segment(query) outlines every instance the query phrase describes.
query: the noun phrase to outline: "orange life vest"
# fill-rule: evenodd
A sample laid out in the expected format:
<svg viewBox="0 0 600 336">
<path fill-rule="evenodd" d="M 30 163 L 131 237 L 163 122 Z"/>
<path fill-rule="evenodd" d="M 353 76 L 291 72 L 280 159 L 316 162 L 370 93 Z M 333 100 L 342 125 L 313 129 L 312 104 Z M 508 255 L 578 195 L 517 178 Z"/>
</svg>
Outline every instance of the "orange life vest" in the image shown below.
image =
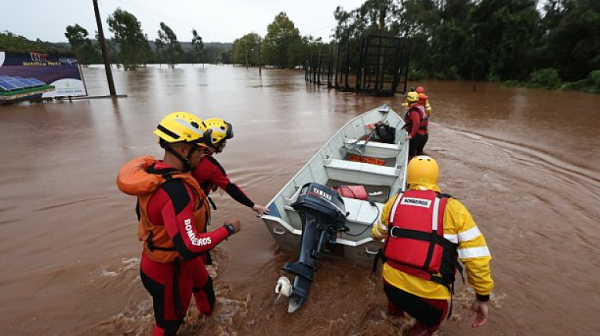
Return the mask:
<svg viewBox="0 0 600 336">
<path fill-rule="evenodd" d="M 195 227 L 198 232 L 204 233 L 210 221 L 210 210 L 207 198 L 195 179 L 188 173 L 183 173 L 174 169 L 154 169 L 157 160 L 150 156 L 146 156 L 134 160 L 123 166 L 119 172 L 117 183 L 120 190 L 127 194 L 137 196 L 138 202 L 137 210 L 139 219 L 138 230 L 138 239 L 144 242 L 144 253 L 153 261 L 165 263 L 173 262 L 177 258 L 181 258 L 165 229 L 164 225 L 156 225 L 149 220 L 148 213 L 148 204 L 155 191 L 163 184 L 176 179 L 181 179 L 193 190 L 194 220 Z"/>
</svg>

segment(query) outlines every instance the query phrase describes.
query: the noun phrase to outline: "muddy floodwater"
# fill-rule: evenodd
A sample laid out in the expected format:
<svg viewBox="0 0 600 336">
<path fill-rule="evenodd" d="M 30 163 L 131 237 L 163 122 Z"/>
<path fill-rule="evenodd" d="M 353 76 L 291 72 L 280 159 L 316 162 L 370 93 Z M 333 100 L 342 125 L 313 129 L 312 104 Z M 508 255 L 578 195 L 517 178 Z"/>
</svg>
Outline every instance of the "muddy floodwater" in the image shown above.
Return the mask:
<svg viewBox="0 0 600 336">
<path fill-rule="evenodd" d="M 115 183 L 118 168 L 130 159 L 146 154 L 161 155 L 152 131 L 162 117 L 172 111 L 190 111 L 204 118 L 218 116 L 234 124 L 235 136 L 217 157 L 230 176 L 256 203 L 265 204 L 338 129 L 351 118 L 386 102 L 403 115 L 402 96 L 383 98 L 341 92 L 304 83 L 304 72 L 264 69 L 259 77 L 258 69 L 222 66 L 181 65 L 174 69 L 154 66 L 132 72 L 113 69 L 118 93 L 127 94 L 128 98 L 67 101 L 0 106 L 0 152 L 3 163 L 0 185 L 0 325 L 3 335 L 150 335 L 153 322 L 151 302 L 138 277 L 141 251 L 134 212 L 135 199 L 118 192 Z M 492 254 L 492 275 L 496 282 L 488 323 L 478 331 L 471 328 L 468 308 L 475 295 L 458 280 L 452 318 L 444 323 L 437 335 L 600 335 L 600 95 L 500 87 L 497 83 L 428 82 L 410 83 L 424 86 L 434 109 L 426 152 L 439 160 L 441 168 L 440 187 L 462 201 L 470 210 L 486 238 Z M 215 267 L 218 308 L 211 318 L 200 318 L 192 306 L 179 335 L 397 335 L 413 322 L 408 318 L 390 318 L 385 315 L 386 303 L 380 276 L 371 274 L 369 267 L 349 265 L 338 259 L 326 257 L 320 263 L 308 302 L 295 314 L 286 314 L 286 300 L 275 302 L 274 287 L 282 265 L 296 257 L 294 253 L 280 251 L 264 225 L 253 211 L 218 193 L 213 197 L 219 208 L 213 214 L 213 227 L 232 215 L 242 218 L 243 230 L 218 247 Z M 93 66 L 83 70 L 90 96 L 108 94 L 103 67 Z"/>
</svg>

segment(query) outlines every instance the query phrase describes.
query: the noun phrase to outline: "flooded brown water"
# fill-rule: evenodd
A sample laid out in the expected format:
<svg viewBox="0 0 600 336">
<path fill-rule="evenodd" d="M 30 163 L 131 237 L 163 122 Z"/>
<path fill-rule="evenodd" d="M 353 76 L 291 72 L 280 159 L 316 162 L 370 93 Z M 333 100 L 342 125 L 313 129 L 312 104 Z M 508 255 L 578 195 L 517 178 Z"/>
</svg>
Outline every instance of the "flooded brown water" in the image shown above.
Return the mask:
<svg viewBox="0 0 600 336">
<path fill-rule="evenodd" d="M 146 154 L 161 155 L 151 130 L 166 113 L 178 110 L 194 112 L 202 117 L 219 116 L 233 123 L 236 136 L 218 158 L 231 176 L 257 203 L 266 204 L 297 170 L 349 119 L 383 103 L 400 104 L 403 97 L 379 98 L 339 92 L 305 84 L 302 71 L 263 70 L 214 66 L 180 66 L 175 69 L 152 67 L 129 73 L 115 70 L 117 92 L 128 94 L 128 98 L 54 102 L 0 106 L 1 150 L 4 166 L 0 186 L 0 325 L 3 335 L 148 335 L 152 327 L 151 302 L 139 279 L 140 244 L 137 240 L 133 198 L 119 193 L 114 184 L 118 168 L 129 159 Z M 486 237 L 493 256 L 492 271 L 497 284 L 488 323 L 480 330 L 471 329 L 467 306 L 474 295 L 460 283 L 451 320 L 444 323 L 438 335 L 600 335 L 600 175 L 600 95 L 508 88 L 486 83 L 423 82 L 434 109 L 427 153 L 440 160 L 441 188 L 466 203 Z M 243 231 L 220 246 L 217 252 L 216 283 L 220 306 L 212 318 L 199 319 L 193 306 L 180 335 L 396 335 L 410 324 L 410 319 L 387 318 L 380 277 L 370 275 L 370 269 L 327 257 L 322 261 L 308 302 L 296 314 L 285 314 L 286 302 L 275 302 L 274 286 L 282 265 L 296 256 L 279 251 L 267 230 L 253 212 L 226 196 L 217 196 L 213 223 L 235 215 L 243 220 Z M 102 67 L 83 69 L 90 95 L 108 94 Z"/>
</svg>

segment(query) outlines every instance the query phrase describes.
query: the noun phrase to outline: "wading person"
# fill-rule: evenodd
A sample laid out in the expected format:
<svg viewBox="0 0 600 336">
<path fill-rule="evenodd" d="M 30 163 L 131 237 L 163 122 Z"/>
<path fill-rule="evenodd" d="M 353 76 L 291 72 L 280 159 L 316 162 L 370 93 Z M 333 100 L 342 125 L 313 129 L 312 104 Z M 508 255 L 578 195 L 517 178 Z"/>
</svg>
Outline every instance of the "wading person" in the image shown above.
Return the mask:
<svg viewBox="0 0 600 336">
<path fill-rule="evenodd" d="M 189 171 L 197 166 L 205 154 L 206 147 L 200 146 L 206 139 L 205 133 L 200 129 L 201 120 L 192 114 L 184 112 L 175 112 L 166 116 L 159 124 L 154 132 L 158 137 L 160 146 L 165 149 L 163 160 L 157 160 L 149 156 L 138 158 L 124 165 L 119 172 L 117 182 L 119 189 L 125 193 L 137 196 L 138 204 L 136 211 L 139 219 L 138 237 L 143 243 L 140 272 L 143 285 L 152 296 L 155 319 L 153 335 L 175 335 L 185 316 L 193 293 L 197 307 L 202 314 L 211 315 L 215 300 L 212 279 L 208 274 L 204 262 L 204 255 L 222 241 L 241 229 L 240 220 L 234 218 L 227 220 L 223 226 L 207 233 L 206 228 L 210 221 L 210 211 L 206 196 Z"/>
<path fill-rule="evenodd" d="M 425 103 L 427 100 L 427 96 L 423 94 L 417 94 L 417 101 L 411 104 L 404 118 L 405 124 L 405 128 L 408 134 L 407 138 L 409 139 L 409 159 L 418 155 L 423 155 L 423 150 L 428 140 L 428 118 L 425 109 Z M 414 94 L 410 99 L 414 100 Z M 407 100 L 410 98 L 407 95 Z"/>
<path fill-rule="evenodd" d="M 469 284 L 473 287 L 477 296 L 470 309 L 475 316 L 472 322 L 472 327 L 480 327 L 486 322 L 488 315 L 488 300 L 494 284 L 490 272 L 490 254 L 484 238 L 466 207 L 459 201 L 446 194 L 442 194 L 437 184 L 439 169 L 437 162 L 428 156 L 419 156 L 410 160 L 407 170 L 408 190 L 393 197 L 385 204 L 380 222 L 372 228 L 372 236 L 378 240 L 385 238 L 383 253 L 385 262 L 383 268 L 384 291 L 388 299 L 388 313 L 392 315 L 402 315 L 405 311 L 418 321 L 407 331 L 407 335 L 433 335 L 451 309 L 451 297 L 453 293 L 456 270 L 462 271 L 458 258 L 465 266 Z"/>
<path fill-rule="evenodd" d="M 426 99 L 424 104 L 426 113 L 429 116 L 431 116 L 432 110 L 431 106 L 428 99 Z M 415 90 L 418 93 L 426 94 L 425 93 L 424 87 L 420 86 Z"/>
<path fill-rule="evenodd" d="M 220 118 L 210 118 L 203 121 L 201 127 L 207 135 L 207 139 L 206 144 L 201 144 L 206 146 L 208 155 L 203 158 L 198 166 L 193 170 L 192 175 L 198 182 L 206 195 L 218 188 L 220 188 L 229 194 L 234 200 L 249 207 L 260 215 L 270 212 L 267 207 L 254 203 L 242 190 L 242 189 L 231 181 L 224 169 L 214 157 L 213 154 L 222 152 L 226 145 L 228 139 L 233 138 L 233 132 L 232 125 Z M 216 210 L 216 205 L 212 205 Z"/>
</svg>

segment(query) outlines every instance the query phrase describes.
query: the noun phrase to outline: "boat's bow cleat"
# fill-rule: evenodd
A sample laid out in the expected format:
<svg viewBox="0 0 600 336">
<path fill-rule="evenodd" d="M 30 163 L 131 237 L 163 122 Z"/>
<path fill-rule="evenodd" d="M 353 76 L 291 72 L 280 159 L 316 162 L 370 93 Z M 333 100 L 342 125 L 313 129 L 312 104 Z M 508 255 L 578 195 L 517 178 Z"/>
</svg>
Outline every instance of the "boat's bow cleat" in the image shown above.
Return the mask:
<svg viewBox="0 0 600 336">
<path fill-rule="evenodd" d="M 347 231 L 346 222 L 346 212 L 344 203 L 339 194 L 328 187 L 317 183 L 308 183 L 302 187 L 296 202 L 291 205 L 300 215 L 302 222 L 302 241 L 298 261 L 294 263 L 286 263 L 282 269 L 287 272 L 295 275 L 288 308 L 288 312 L 294 312 L 307 300 L 311 283 L 317 266 L 316 260 L 327 247 L 335 244 L 337 232 Z"/>
</svg>

